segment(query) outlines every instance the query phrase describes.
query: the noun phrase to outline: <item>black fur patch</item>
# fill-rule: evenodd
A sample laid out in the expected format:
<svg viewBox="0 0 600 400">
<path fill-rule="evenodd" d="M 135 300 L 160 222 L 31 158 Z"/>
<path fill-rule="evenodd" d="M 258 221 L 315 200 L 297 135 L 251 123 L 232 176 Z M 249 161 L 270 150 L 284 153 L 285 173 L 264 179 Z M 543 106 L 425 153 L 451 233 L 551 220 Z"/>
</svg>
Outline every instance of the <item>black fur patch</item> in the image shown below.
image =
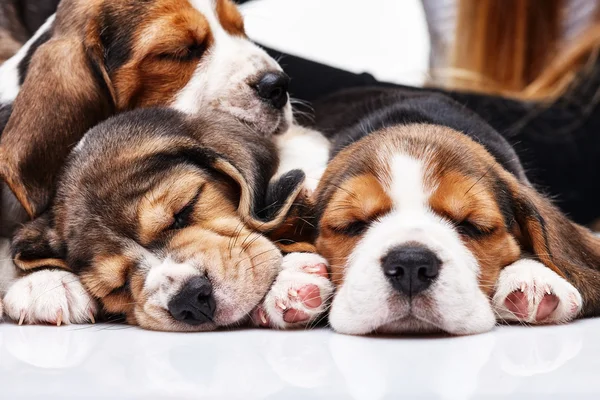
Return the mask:
<svg viewBox="0 0 600 400">
<path fill-rule="evenodd" d="M 474 112 L 443 94 L 413 89 L 397 89 L 367 88 L 344 91 L 323 100 L 319 103 L 315 103 L 316 119 L 315 126 L 317 130 L 331 134 L 334 143 L 332 157 L 348 145 L 375 131 L 391 126 L 427 123 L 451 128 L 464 134 L 480 144 L 505 168 L 520 180 L 525 179 L 525 173 L 514 150 L 502 136 Z"/>
<path fill-rule="evenodd" d="M 506 229 L 510 231 L 516 221 L 515 208 L 515 200 L 507 184 L 493 172 L 490 173 L 493 180 L 495 199 L 497 204 L 503 217 Z"/>
<path fill-rule="evenodd" d="M 9 119 L 12 112 L 12 104 L 6 104 L 4 105 L 0 105 L 0 138 L 1 136 L 3 131 L 8 122 Z"/>
<path fill-rule="evenodd" d="M 58 242 L 54 245 L 46 238 L 44 233 L 40 232 L 40 236 L 23 239 L 13 243 L 12 254 L 14 258 L 18 254 L 21 261 L 34 261 L 42 259 L 59 259 L 64 260 L 66 256 L 66 248 L 63 244 Z"/>
<path fill-rule="evenodd" d="M 17 11 L 30 35 L 33 35 L 46 20 L 54 13 L 55 13 L 60 0 L 18 0 L 13 2 L 15 4 Z"/>
<path fill-rule="evenodd" d="M 264 202 L 264 207 L 261 209 L 257 209 L 256 217 L 263 221 L 268 221 L 275 218 L 292 194 L 305 179 L 305 173 L 300 170 L 290 170 L 278 179 L 270 184 L 267 190 Z"/>
<path fill-rule="evenodd" d="M 18 65 L 19 83 L 21 85 L 23 84 L 27 74 L 31 60 L 34 54 L 40 46 L 47 42 L 51 38 L 52 34 L 52 29 L 51 29 L 41 34 L 33 43 L 28 50 L 25 56 Z"/>
<path fill-rule="evenodd" d="M 104 49 L 104 63 L 109 74 L 125 64 L 131 57 L 133 37 L 139 22 L 144 20 L 144 16 L 148 1 L 136 1 L 123 8 L 113 8 L 110 3 L 106 1 L 99 17 L 101 30 L 100 35 L 100 39 Z"/>
</svg>

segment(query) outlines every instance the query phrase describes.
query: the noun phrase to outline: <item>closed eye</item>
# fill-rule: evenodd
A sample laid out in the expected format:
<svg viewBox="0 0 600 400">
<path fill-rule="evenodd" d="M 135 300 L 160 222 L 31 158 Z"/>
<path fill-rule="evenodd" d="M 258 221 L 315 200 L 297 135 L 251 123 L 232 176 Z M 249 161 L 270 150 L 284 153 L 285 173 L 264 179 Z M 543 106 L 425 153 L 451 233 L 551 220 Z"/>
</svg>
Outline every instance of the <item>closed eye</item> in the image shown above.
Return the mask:
<svg viewBox="0 0 600 400">
<path fill-rule="evenodd" d="M 178 61 L 189 61 L 196 60 L 202 57 L 206 49 L 206 45 L 203 43 L 194 43 L 190 45 L 182 47 L 172 52 L 168 52 L 160 53 L 158 56 L 159 59 L 173 60 Z"/>
<path fill-rule="evenodd" d="M 474 239 L 483 237 L 488 236 L 494 233 L 495 228 L 484 227 L 476 224 L 468 220 L 464 220 L 460 222 L 454 224 L 458 232 L 462 235 L 467 236 Z"/>
<path fill-rule="evenodd" d="M 202 192 L 203 186 L 201 186 L 198 191 L 196 195 L 173 216 L 173 223 L 166 230 L 175 230 L 184 228 L 190 225 L 194 209 L 199 200 L 200 196 Z"/>
<path fill-rule="evenodd" d="M 362 235 L 367 229 L 370 223 L 363 221 L 357 220 L 341 226 L 333 226 L 329 228 L 336 233 L 352 237 Z"/>
</svg>

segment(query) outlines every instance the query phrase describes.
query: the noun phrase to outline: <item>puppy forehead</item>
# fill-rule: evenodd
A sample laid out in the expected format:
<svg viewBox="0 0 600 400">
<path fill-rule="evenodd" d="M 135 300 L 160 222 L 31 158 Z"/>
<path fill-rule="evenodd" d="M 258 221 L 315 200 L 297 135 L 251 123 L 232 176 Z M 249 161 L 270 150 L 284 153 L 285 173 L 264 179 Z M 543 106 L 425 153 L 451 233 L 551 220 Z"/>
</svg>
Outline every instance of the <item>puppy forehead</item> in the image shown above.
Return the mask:
<svg viewBox="0 0 600 400">
<path fill-rule="evenodd" d="M 404 153 L 397 153 L 389 156 L 388 168 L 379 168 L 384 175 L 380 178 L 385 190 L 396 207 L 405 210 L 415 210 L 421 208 L 426 204 L 434 188 L 435 184 L 430 174 L 427 174 L 430 162 Z"/>
<path fill-rule="evenodd" d="M 349 146 L 337 155 L 330 163 L 317 194 L 317 201 L 321 206 L 321 210 L 339 195 L 340 187 L 347 190 L 352 186 L 353 177 L 369 174 L 379 183 L 394 207 L 410 208 L 429 206 L 438 199 L 441 192 L 450 193 L 454 190 L 466 192 L 465 184 L 471 185 L 480 179 L 477 185 L 487 185 L 490 193 L 498 189 L 489 185 L 488 178 L 495 175 L 492 167 L 496 164 L 493 158 L 484 148 L 461 133 L 443 126 L 424 124 L 389 127 L 373 133 Z"/>
</svg>

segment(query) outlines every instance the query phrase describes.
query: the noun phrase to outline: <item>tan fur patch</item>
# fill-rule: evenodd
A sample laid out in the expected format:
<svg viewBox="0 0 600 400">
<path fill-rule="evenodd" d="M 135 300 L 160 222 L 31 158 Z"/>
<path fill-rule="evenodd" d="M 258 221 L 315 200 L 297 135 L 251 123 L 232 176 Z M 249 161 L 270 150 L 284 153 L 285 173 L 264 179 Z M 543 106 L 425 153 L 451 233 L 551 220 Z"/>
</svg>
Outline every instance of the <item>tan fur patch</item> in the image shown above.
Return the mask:
<svg viewBox="0 0 600 400">
<path fill-rule="evenodd" d="M 436 176 L 437 189 L 430 198 L 430 206 L 436 214 L 443 216 L 452 221 L 458 222 L 467 220 L 479 227 L 491 233 L 474 238 L 464 238 L 463 241 L 467 247 L 475 256 L 479 262 L 480 268 L 480 286 L 484 293 L 491 295 L 494 289 L 496 280 L 501 269 L 517 260 L 521 252 L 516 240 L 506 229 L 503 217 L 493 194 L 493 190 L 485 180 L 465 175 L 458 171 L 447 171 L 443 175 Z"/>
<path fill-rule="evenodd" d="M 131 59 L 114 74 L 113 79 L 117 100 L 117 108 L 120 110 L 166 104 L 188 83 L 197 67 L 198 61 L 196 57 L 186 58 L 190 47 L 201 46 L 208 50 L 212 44 L 212 35 L 207 19 L 188 2 L 168 0 L 159 0 L 147 11 L 146 19 L 135 34 Z"/>
<path fill-rule="evenodd" d="M 237 7 L 232 1 L 228 0 L 217 0 L 217 14 L 220 22 L 223 27 L 229 34 L 241 36 L 245 36 L 244 22 L 242 16 L 239 11 Z"/>
<path fill-rule="evenodd" d="M 57 259 L 42 259 L 30 261 L 22 260 L 20 254 L 16 254 L 14 261 L 15 263 L 20 269 L 24 271 L 36 269 L 42 267 L 54 267 L 69 270 L 71 269 L 68 266 L 63 260 Z"/>
<path fill-rule="evenodd" d="M 381 215 L 388 213 L 392 206 L 392 202 L 377 179 L 373 175 L 365 174 L 356 177 L 352 177 L 342 184 L 331 198 L 324 212 L 321 222 L 321 232 L 316 244 L 317 251 L 330 262 L 332 281 L 337 285 L 342 285 L 345 273 L 345 266 L 348 258 L 361 236 L 350 236 L 339 232 L 341 228 L 356 221 L 369 222 Z"/>
<path fill-rule="evenodd" d="M 194 198 L 201 186 L 206 181 L 200 174 L 192 172 L 185 173 L 173 173 L 170 179 L 164 180 L 141 200 L 138 209 L 138 213 L 139 229 L 138 234 L 142 244 L 149 244 L 155 239 L 157 235 L 166 229 L 173 223 L 174 215 L 190 201 Z"/>
</svg>

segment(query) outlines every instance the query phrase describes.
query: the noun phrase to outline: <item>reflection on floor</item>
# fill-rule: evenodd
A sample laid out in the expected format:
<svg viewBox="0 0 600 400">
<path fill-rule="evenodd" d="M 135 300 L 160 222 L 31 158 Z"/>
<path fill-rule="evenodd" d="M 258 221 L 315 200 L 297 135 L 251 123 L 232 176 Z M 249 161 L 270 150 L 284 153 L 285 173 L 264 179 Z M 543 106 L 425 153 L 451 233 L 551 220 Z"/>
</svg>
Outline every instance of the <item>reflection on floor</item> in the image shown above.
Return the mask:
<svg viewBox="0 0 600 400">
<path fill-rule="evenodd" d="M 500 327 L 491 333 L 469 337 L 379 338 L 362 338 L 335 334 L 326 329 L 288 332 L 260 330 L 183 334 L 152 332 L 120 325 L 98 325 L 53 327 L 0 324 L 0 393 L 11 399 L 17 395 L 28 398 L 40 396 L 57 399 L 90 397 L 131 398 L 256 398 L 309 399 L 313 398 L 390 399 L 403 398 L 460 399 L 490 397 L 530 398 L 531 394 L 548 399 L 600 398 L 600 340 L 600 319 L 575 322 L 571 325 L 550 327 Z"/>
</svg>

